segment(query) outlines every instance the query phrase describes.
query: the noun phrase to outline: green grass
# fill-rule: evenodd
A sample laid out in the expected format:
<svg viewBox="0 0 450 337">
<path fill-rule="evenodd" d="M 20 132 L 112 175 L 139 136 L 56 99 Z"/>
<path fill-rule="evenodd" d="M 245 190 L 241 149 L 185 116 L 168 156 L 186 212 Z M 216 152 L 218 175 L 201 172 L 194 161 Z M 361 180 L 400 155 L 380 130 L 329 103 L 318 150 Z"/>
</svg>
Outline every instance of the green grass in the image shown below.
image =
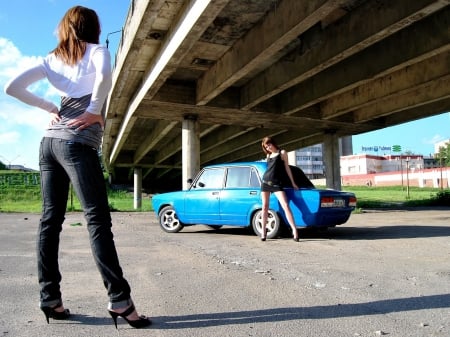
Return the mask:
<svg viewBox="0 0 450 337">
<path fill-rule="evenodd" d="M 18 186 L 13 188 L 4 188 L 0 189 L 0 212 L 24 212 L 37 213 L 41 211 L 41 205 L 40 186 L 32 186 L 22 187 Z M 137 210 L 134 209 L 134 202 L 132 193 L 121 191 L 110 191 L 108 194 L 108 199 L 111 211 L 152 211 L 151 202 L 150 197 L 143 197 L 141 209 Z M 67 210 L 70 211 L 81 211 L 82 209 L 78 199 L 72 191 L 69 195 Z"/>
<path fill-rule="evenodd" d="M 405 187 L 400 186 L 384 187 L 348 186 L 344 186 L 342 190 L 356 193 L 358 208 L 387 208 L 433 206 L 450 206 L 450 190 L 441 190 L 438 188 L 427 188 L 409 187 L 409 190 Z"/>
<path fill-rule="evenodd" d="M 397 186 L 389 187 L 344 186 L 343 190 L 355 193 L 357 198 L 357 209 L 380 208 L 416 207 L 427 206 L 450 206 L 450 190 L 441 190 L 437 188 L 425 188 L 409 187 L 409 199 L 406 187 Z M 41 203 L 40 190 L 39 186 L 29 186 L 25 187 L 17 186 L 13 188 L 0 187 L 0 212 L 26 212 L 37 213 L 41 211 Z M 142 198 L 142 208 L 138 210 L 134 210 L 133 193 L 122 191 L 110 191 L 108 197 L 111 211 L 141 211 L 148 212 L 153 210 L 151 204 L 151 199 L 147 196 Z M 71 193 L 69 199 L 67 211 L 81 211 L 81 207 L 77 198 Z"/>
</svg>

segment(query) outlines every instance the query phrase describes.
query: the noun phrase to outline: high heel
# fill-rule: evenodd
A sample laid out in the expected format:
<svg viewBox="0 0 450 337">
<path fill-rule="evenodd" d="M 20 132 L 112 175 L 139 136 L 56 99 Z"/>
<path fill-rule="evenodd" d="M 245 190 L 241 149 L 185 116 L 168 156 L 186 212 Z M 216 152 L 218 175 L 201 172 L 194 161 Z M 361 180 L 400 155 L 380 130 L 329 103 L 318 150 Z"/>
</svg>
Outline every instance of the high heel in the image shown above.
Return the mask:
<svg viewBox="0 0 450 337">
<path fill-rule="evenodd" d="M 293 231 L 293 241 L 298 242 L 299 242 L 298 232 L 296 230 L 295 234 Z"/>
<path fill-rule="evenodd" d="M 116 328 L 117 330 L 117 317 L 122 317 L 128 324 L 134 328 L 141 328 L 146 327 L 152 324 L 151 320 L 145 316 L 139 316 L 139 320 L 130 320 L 125 317 L 128 316 L 134 312 L 135 308 L 133 304 L 128 308 L 128 309 L 121 313 L 118 313 L 114 311 L 108 310 L 108 311 L 112 318 L 114 322 Z"/>
<path fill-rule="evenodd" d="M 50 307 L 46 306 L 44 307 L 40 307 L 40 308 L 44 313 L 47 322 L 49 325 L 49 318 L 52 318 L 56 320 L 64 320 L 70 317 L 70 313 L 69 309 L 64 309 L 64 311 L 56 311 L 55 309 L 60 307 L 63 305 L 61 304 L 54 307 Z"/>
<path fill-rule="evenodd" d="M 267 227 L 264 232 L 264 236 L 261 236 L 261 241 L 266 241 L 267 233 L 268 232 L 267 229 Z"/>
</svg>

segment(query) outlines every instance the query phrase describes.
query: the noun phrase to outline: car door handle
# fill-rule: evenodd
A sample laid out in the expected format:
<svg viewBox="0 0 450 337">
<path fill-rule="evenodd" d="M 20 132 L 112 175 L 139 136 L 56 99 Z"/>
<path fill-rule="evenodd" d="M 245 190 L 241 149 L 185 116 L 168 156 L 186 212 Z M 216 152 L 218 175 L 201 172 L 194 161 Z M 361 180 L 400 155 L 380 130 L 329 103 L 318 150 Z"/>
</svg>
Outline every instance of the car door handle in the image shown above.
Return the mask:
<svg viewBox="0 0 450 337">
<path fill-rule="evenodd" d="M 249 194 L 252 195 L 257 195 L 257 191 L 250 191 Z"/>
<path fill-rule="evenodd" d="M 212 192 L 212 195 L 219 195 L 219 193 L 217 190 L 216 192 Z"/>
</svg>

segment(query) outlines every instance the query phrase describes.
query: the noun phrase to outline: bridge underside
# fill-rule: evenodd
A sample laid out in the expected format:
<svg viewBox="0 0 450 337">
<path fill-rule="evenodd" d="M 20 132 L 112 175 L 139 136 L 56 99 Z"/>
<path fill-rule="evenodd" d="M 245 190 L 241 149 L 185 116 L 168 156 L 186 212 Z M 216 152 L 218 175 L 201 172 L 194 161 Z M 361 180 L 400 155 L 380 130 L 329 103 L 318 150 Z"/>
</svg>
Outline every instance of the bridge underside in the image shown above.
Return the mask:
<svg viewBox="0 0 450 337">
<path fill-rule="evenodd" d="M 288 151 L 323 142 L 331 135 L 336 138 L 354 135 L 450 111 L 450 0 L 307 0 L 204 0 L 194 1 L 172 0 L 133 0 L 125 23 L 120 46 L 115 60 L 114 83 L 108 105 L 103 148 L 103 156 L 110 170 L 118 176 L 130 178 L 135 167 L 142 168 L 143 187 L 166 188 L 180 187 L 182 183 L 183 151 L 183 123 L 194 120 L 196 132 L 190 134 L 198 138 L 198 166 L 214 163 L 262 159 L 260 140 L 267 135 L 274 136 L 279 144 Z"/>
</svg>

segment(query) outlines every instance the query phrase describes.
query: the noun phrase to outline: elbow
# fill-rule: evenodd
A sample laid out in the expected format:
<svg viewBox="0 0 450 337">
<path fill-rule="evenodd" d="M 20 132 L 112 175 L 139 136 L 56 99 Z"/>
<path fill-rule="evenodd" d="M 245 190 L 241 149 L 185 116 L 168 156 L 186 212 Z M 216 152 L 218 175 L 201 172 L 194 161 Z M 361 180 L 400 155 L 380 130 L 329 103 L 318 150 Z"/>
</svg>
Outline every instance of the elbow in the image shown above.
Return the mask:
<svg viewBox="0 0 450 337">
<path fill-rule="evenodd" d="M 10 83 L 7 83 L 4 87 L 4 93 L 8 95 L 11 95 L 11 87 Z"/>
<path fill-rule="evenodd" d="M 9 81 L 11 82 L 6 83 L 4 87 L 4 93 L 11 96 L 15 96 L 15 94 L 17 91 L 16 87 L 13 82 L 14 81 Z"/>
</svg>

